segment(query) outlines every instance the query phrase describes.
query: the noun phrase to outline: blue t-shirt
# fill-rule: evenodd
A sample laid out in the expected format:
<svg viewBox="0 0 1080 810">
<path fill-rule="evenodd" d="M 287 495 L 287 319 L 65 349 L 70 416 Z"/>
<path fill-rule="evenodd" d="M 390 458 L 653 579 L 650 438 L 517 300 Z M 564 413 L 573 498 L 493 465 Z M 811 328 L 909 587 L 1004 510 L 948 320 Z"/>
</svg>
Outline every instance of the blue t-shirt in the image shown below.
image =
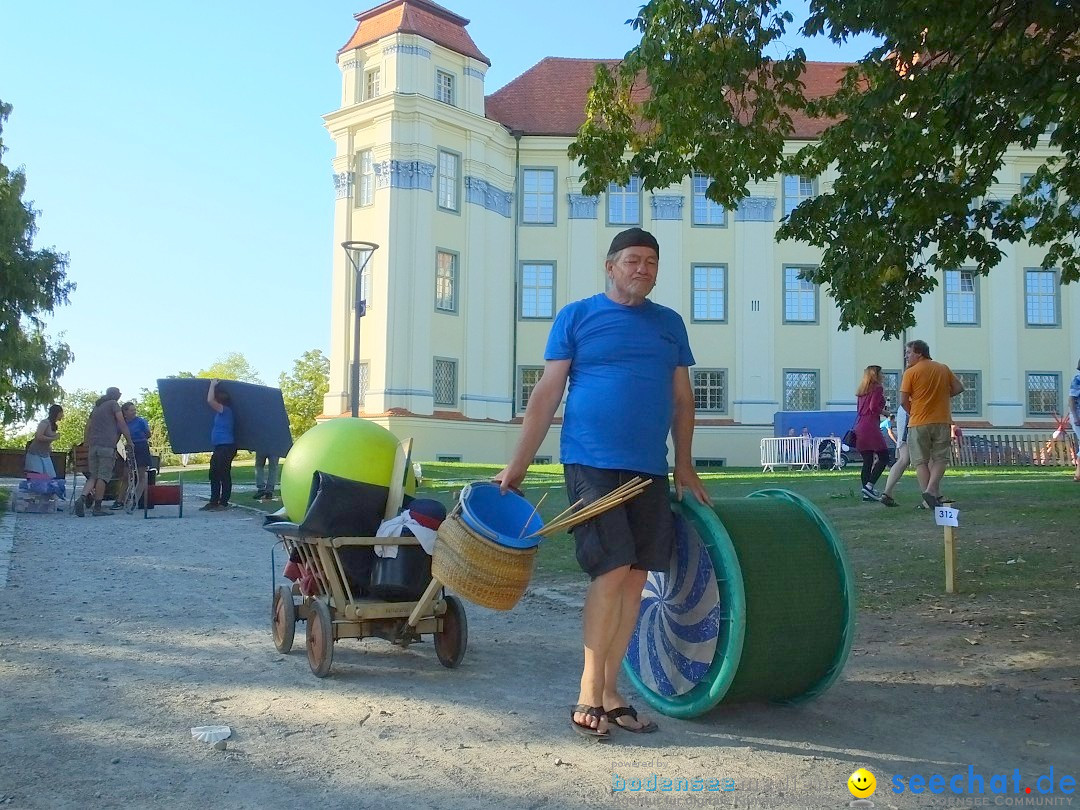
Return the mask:
<svg viewBox="0 0 1080 810">
<path fill-rule="evenodd" d="M 561 438 L 561 459 L 564 464 L 576 463 L 606 469 L 623 469 L 655 475 L 667 475 L 667 441 L 674 413 L 673 381 L 675 369 L 695 364 L 682 318 L 677 312 L 648 300 L 636 307 L 616 303 L 602 293 L 592 297 L 571 303 L 558 312 L 550 333 L 545 352 L 546 360 L 571 360 L 569 382 Z"/>
<path fill-rule="evenodd" d="M 879 427 L 883 438 L 886 442 L 886 446 L 894 446 L 893 441 L 889 435 L 889 430 L 892 426 L 891 420 L 888 416 L 881 418 Z"/>
<path fill-rule="evenodd" d="M 150 428 L 146 419 L 142 417 L 136 416 L 132 420 L 128 420 L 127 423 L 133 443 L 144 442 L 148 442 L 150 435 Z"/>
<path fill-rule="evenodd" d="M 1069 396 L 1077 401 L 1076 407 L 1077 413 L 1080 413 L 1080 372 L 1079 370 L 1071 382 L 1069 392 Z"/>
<path fill-rule="evenodd" d="M 231 444 L 235 444 L 234 433 L 234 419 L 232 409 L 228 406 L 223 406 L 223 411 L 215 413 L 211 433 L 211 445 Z"/>
</svg>

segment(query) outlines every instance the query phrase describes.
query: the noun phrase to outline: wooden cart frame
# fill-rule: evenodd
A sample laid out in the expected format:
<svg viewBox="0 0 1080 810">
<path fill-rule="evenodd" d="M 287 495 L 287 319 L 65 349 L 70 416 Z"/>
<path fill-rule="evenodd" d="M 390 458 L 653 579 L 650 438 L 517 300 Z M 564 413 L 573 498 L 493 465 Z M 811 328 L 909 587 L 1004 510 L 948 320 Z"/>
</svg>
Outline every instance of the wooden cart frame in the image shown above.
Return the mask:
<svg viewBox="0 0 1080 810">
<path fill-rule="evenodd" d="M 446 667 L 453 668 L 459 665 L 467 647 L 467 619 L 462 601 L 446 594 L 439 580 L 432 579 L 419 600 L 411 602 L 390 602 L 360 596 L 352 592 L 340 553 L 343 548 L 420 545 L 416 537 L 328 537 L 306 535 L 294 522 L 269 523 L 265 528 L 278 536 L 287 553 L 313 575 L 315 594 L 303 595 L 298 584 L 275 586 L 272 597 L 271 624 L 274 643 L 279 652 L 287 653 L 292 649 L 297 621 L 306 622 L 306 650 L 310 668 L 317 677 L 326 677 L 332 664 L 334 644 L 338 639 L 380 637 L 402 647 L 418 641 L 425 635 L 432 635 L 438 660 Z M 398 447 L 384 519 L 398 515 L 403 501 L 405 478 L 410 469 L 411 438 Z"/>
</svg>

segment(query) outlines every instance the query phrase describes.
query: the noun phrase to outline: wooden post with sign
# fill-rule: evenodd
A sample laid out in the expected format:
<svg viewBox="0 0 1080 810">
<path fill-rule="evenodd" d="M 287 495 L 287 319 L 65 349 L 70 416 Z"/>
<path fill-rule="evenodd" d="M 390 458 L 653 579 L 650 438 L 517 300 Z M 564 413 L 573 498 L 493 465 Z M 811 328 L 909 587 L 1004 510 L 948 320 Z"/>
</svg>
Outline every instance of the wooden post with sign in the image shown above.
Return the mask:
<svg viewBox="0 0 1080 810">
<path fill-rule="evenodd" d="M 935 509 L 935 520 L 937 524 L 943 526 L 944 538 L 945 593 L 950 594 L 955 594 L 957 557 L 954 528 L 958 526 L 958 511 L 952 507 L 952 502 L 943 502 L 942 506 Z"/>
<path fill-rule="evenodd" d="M 957 559 L 954 533 L 954 529 L 950 524 L 944 527 L 944 548 L 945 570 L 945 593 L 950 594 L 955 594 L 955 575 Z"/>
</svg>

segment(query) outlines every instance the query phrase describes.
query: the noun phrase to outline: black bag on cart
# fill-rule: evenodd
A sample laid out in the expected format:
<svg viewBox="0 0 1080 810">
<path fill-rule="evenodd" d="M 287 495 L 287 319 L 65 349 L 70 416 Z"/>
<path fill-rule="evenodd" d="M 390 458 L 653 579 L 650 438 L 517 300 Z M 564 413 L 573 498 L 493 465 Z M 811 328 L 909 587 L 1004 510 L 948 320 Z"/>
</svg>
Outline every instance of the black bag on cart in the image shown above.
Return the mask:
<svg viewBox="0 0 1080 810">
<path fill-rule="evenodd" d="M 351 480 L 317 470 L 313 475 L 311 493 L 306 514 L 299 528 L 305 534 L 325 537 L 374 536 L 382 520 L 390 488 Z M 340 548 L 339 556 L 353 596 L 358 597 L 368 593 L 375 556 L 372 547 Z"/>
</svg>

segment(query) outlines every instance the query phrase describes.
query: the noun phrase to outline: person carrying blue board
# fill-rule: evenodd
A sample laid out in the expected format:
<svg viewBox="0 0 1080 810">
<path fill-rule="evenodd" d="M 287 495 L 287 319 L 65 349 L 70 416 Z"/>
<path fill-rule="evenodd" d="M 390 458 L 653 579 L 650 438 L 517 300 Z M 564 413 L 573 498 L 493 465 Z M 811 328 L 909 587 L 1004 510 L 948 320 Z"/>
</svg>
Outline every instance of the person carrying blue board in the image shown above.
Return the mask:
<svg viewBox="0 0 1080 810">
<path fill-rule="evenodd" d="M 231 465 L 237 453 L 237 445 L 235 441 L 235 430 L 234 415 L 231 405 L 231 399 L 227 391 L 220 387 L 218 378 L 210 381 L 207 396 L 207 403 L 215 412 L 211 432 L 211 443 L 213 447 L 209 471 L 210 491 L 210 501 L 200 509 L 206 511 L 221 511 L 228 508 L 232 488 Z"/>
<path fill-rule="evenodd" d="M 549 429 L 569 383 L 561 435 L 561 455 L 570 502 L 591 503 L 637 475 L 652 481 L 642 494 L 574 528 L 577 560 L 591 579 L 584 606 L 584 663 L 577 703 L 571 707 L 571 728 L 584 735 L 607 739 L 609 722 L 629 732 L 655 732 L 656 723 L 639 715 L 618 690 L 617 678 L 637 622 L 643 587 L 649 572 L 669 569 L 674 536 L 674 522 L 669 499 L 667 436 L 671 435 L 674 446 L 674 486 L 680 500 L 688 489 L 701 503 L 712 504 L 693 466 L 691 447 L 696 408 L 688 368 L 694 363 L 684 322 L 677 312 L 648 300 L 658 275 L 659 243 L 650 233 L 634 227 L 615 236 L 605 260 L 608 291 L 567 305 L 557 315 L 547 342 L 544 373 L 530 395 L 520 438 L 508 465 L 495 477 L 504 492 L 519 485 Z"/>
</svg>

